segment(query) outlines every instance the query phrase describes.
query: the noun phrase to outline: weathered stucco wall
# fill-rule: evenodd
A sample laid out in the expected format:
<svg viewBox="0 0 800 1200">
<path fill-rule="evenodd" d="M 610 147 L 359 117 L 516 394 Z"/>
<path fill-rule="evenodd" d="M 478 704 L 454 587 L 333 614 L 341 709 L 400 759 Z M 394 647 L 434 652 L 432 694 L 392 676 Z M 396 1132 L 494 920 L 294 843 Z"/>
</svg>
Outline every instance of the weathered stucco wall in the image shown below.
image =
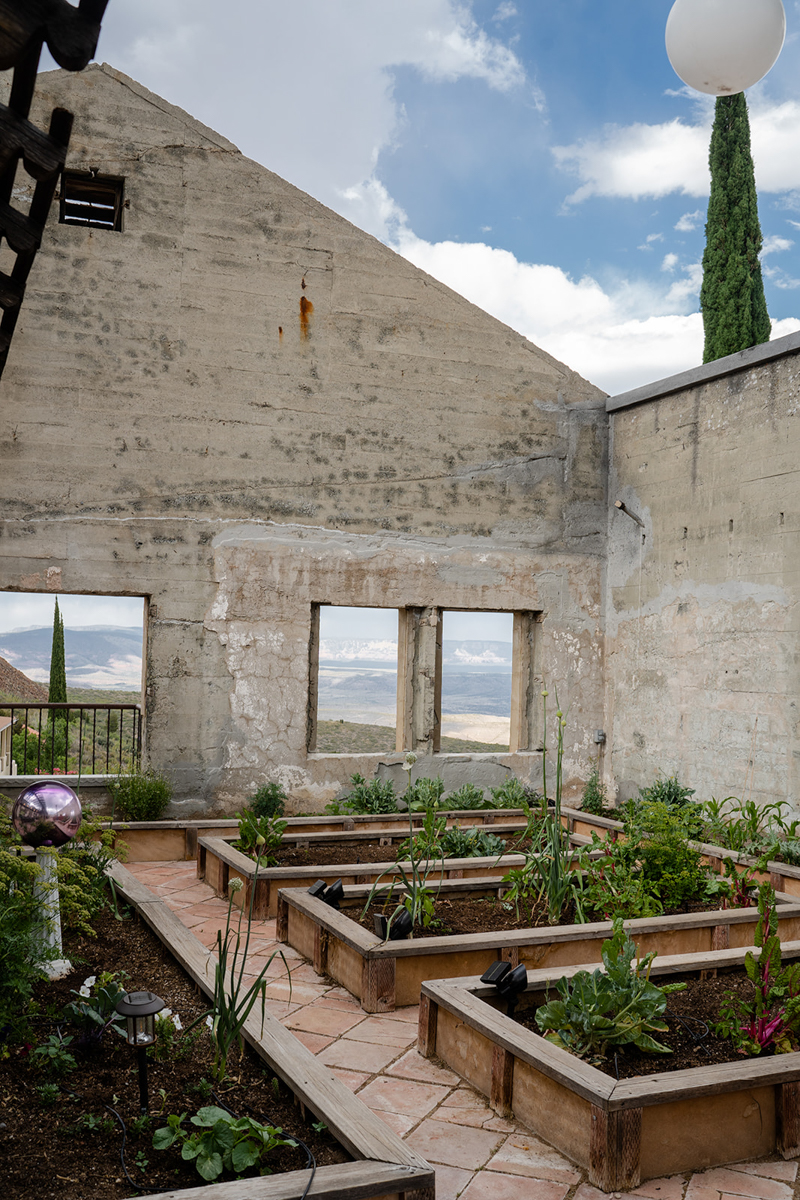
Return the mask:
<svg viewBox="0 0 800 1200">
<path fill-rule="evenodd" d="M 602 725 L 601 567 L 606 521 L 606 417 L 601 393 L 562 365 L 303 193 L 240 154 L 228 141 L 109 68 L 93 66 L 77 77 L 57 72 L 41 77 L 34 114 L 40 124 L 57 102 L 76 113 L 68 167 L 126 178 L 123 233 L 59 225 L 55 205 L 26 295 L 2 384 L 0 447 L 3 521 L 0 560 L 4 589 L 145 595 L 150 599 L 146 662 L 148 745 L 153 761 L 170 772 L 188 807 L 230 809 L 264 778 L 281 777 L 306 808 L 335 794 L 355 768 L 371 770 L 374 759 L 308 755 L 305 746 L 310 618 L 312 603 L 540 610 L 544 670 L 570 704 L 569 771 L 585 774 L 591 730 Z M 525 776 L 537 755 L 508 759 Z"/>
<path fill-rule="evenodd" d="M 650 398 L 612 413 L 609 539 L 606 590 L 606 718 L 612 750 L 609 766 L 624 796 L 662 770 L 697 788 L 699 798 L 739 796 L 800 802 L 799 677 L 800 561 L 800 338 L 794 336 L 697 371 L 685 385 L 671 392 L 669 380 L 650 389 Z M 644 521 L 644 529 L 612 505 L 619 498 Z"/>
</svg>

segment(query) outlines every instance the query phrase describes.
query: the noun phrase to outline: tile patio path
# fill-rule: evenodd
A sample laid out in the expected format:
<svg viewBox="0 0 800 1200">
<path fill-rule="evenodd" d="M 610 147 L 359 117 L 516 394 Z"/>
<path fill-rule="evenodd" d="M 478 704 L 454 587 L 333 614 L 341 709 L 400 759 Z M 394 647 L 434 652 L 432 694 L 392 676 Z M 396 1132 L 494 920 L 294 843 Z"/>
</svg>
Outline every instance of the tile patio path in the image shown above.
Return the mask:
<svg viewBox="0 0 800 1200">
<path fill-rule="evenodd" d="M 367 1015 L 347 991 L 319 974 L 297 952 L 277 942 L 275 920 L 253 922 L 249 957 L 256 976 L 273 950 L 282 950 L 291 973 L 291 996 L 286 965 L 276 958 L 268 969 L 268 1009 L 399 1135 L 436 1168 L 436 1200 L 599 1200 L 607 1196 L 587 1183 L 585 1172 L 516 1122 L 498 1118 L 480 1095 L 449 1070 L 421 1057 L 416 1050 L 418 1007 L 403 1008 L 382 1016 Z M 798 1163 L 781 1160 L 743 1164 L 649 1181 L 629 1194 L 652 1200 L 794 1200 Z M 224 929 L 228 906 L 197 878 L 194 862 L 126 863 L 131 872 L 164 901 L 206 947 L 214 948 L 217 930 Z"/>
</svg>

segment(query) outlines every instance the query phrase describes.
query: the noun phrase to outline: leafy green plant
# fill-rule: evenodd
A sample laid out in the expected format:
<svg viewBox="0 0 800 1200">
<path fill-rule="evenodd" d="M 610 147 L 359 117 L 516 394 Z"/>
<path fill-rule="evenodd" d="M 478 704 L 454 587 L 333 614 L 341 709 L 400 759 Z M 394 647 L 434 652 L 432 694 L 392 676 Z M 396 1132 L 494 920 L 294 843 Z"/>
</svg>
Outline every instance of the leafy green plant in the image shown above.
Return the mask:
<svg viewBox="0 0 800 1200">
<path fill-rule="evenodd" d="M 535 803 L 540 803 L 541 797 L 536 790 L 524 784 L 515 777 L 511 777 L 497 787 L 490 789 L 491 801 L 491 806 L 497 809 L 507 809 L 524 808 Z"/>
<path fill-rule="evenodd" d="M 273 865 L 277 860 L 274 853 L 280 846 L 288 821 L 275 815 L 260 817 L 248 810 L 236 814 L 239 824 L 239 836 L 234 846 L 245 854 L 253 854 L 258 851 L 264 866 Z"/>
<path fill-rule="evenodd" d="M 342 799 L 335 800 L 326 805 L 326 811 L 334 815 L 361 814 L 378 815 L 397 811 L 397 801 L 391 780 L 383 781 L 376 778 L 368 782 L 361 774 L 355 772 L 351 777 L 352 791 Z"/>
<path fill-rule="evenodd" d="M 278 783 L 273 781 L 263 785 L 253 794 L 248 797 L 247 804 L 257 818 L 283 817 L 287 796 L 285 791 Z"/>
<path fill-rule="evenodd" d="M 569 980 L 563 976 L 556 985 L 560 999 L 549 1001 L 536 1011 L 536 1021 L 547 1040 L 579 1057 L 596 1061 L 604 1059 L 609 1047 L 631 1044 L 646 1052 L 661 1054 L 671 1053 L 670 1049 L 653 1038 L 652 1034 L 666 1032 L 667 1027 L 662 1018 L 669 993 L 684 989 L 686 984 L 671 984 L 661 988 L 650 982 L 650 972 L 655 953 L 650 953 L 633 966 L 637 947 L 624 929 L 621 919 L 616 919 L 611 939 L 603 943 L 602 958 L 605 971 L 579 971 Z"/>
<path fill-rule="evenodd" d="M 450 807 L 450 802 L 444 803 L 442 799 L 444 791 L 444 783 L 441 777 L 420 777 L 412 785 L 409 771 L 409 782 L 402 799 L 410 812 L 419 812 L 431 809 L 442 809 Z"/>
<path fill-rule="evenodd" d="M 87 1045 L 99 1045 L 106 1030 L 110 1028 L 121 1037 L 126 1037 L 125 1019 L 116 1012 L 117 1001 L 125 994 L 126 989 L 121 985 L 120 980 L 127 977 L 127 972 L 116 972 L 102 972 L 99 977 L 89 975 L 79 990 L 71 989 L 73 995 L 79 998 L 75 1001 L 68 1002 L 63 1009 L 63 1017 L 82 1031 L 78 1042 Z"/>
<path fill-rule="evenodd" d="M 243 888 L 242 879 L 233 879 L 229 886 L 229 896 L 225 932 L 217 931 L 214 994 L 210 1007 L 186 1028 L 187 1035 L 204 1019 L 210 1030 L 215 1052 L 213 1078 L 218 1083 L 226 1076 L 229 1056 L 236 1045 L 243 1052 L 242 1030 L 260 995 L 262 1032 L 266 1001 L 266 973 L 274 958 L 279 956 L 289 971 L 283 951 L 273 952 L 255 979 L 245 988 L 245 974 L 251 934 L 252 912 L 261 858 L 257 856 L 250 897 L 250 903 L 244 940 L 242 936 L 243 909 L 238 909 L 238 923 L 235 930 L 230 927 L 234 893 Z"/>
<path fill-rule="evenodd" d="M 605 785 L 601 782 L 598 766 L 594 765 L 582 792 L 581 801 L 581 811 L 594 815 L 603 815 L 607 807 L 607 790 Z"/>
<path fill-rule="evenodd" d="M 690 803 L 692 797 L 695 793 L 694 789 L 689 788 L 680 784 L 676 776 L 665 777 L 661 775 L 649 787 L 639 788 L 639 801 L 644 802 L 656 802 L 679 808 Z"/>
<path fill-rule="evenodd" d="M 271 1173 L 264 1159 L 277 1146 L 296 1146 L 296 1142 L 283 1136 L 282 1128 L 266 1126 L 249 1117 L 234 1118 L 231 1114 L 216 1106 L 208 1106 L 200 1109 L 190 1120 L 195 1130 L 186 1130 L 182 1124 L 186 1114 L 173 1114 L 168 1117 L 166 1126 L 155 1131 L 153 1138 L 153 1149 L 164 1150 L 176 1143 L 181 1144 L 181 1155 L 184 1161 L 194 1161 L 199 1174 L 208 1181 L 216 1180 L 226 1170 L 234 1172 L 238 1179 L 247 1170 L 258 1165 L 261 1176 Z"/>
<path fill-rule="evenodd" d="M 108 787 L 114 806 L 125 820 L 136 821 L 152 821 L 160 819 L 164 814 L 172 798 L 172 785 L 164 775 L 150 769 L 145 771 L 137 770 L 109 781 Z"/>
<path fill-rule="evenodd" d="M 759 950 L 758 960 L 750 950 L 745 956 L 745 969 L 753 988 L 753 995 L 746 999 L 731 992 L 726 993 L 720 1009 L 721 1020 L 716 1029 L 718 1035 L 730 1038 L 741 1054 L 756 1055 L 768 1050 L 783 1054 L 797 1049 L 800 1029 L 800 962 L 783 967 L 774 890 L 766 883 L 759 887 L 758 904 L 759 918 L 753 943 Z"/>
<path fill-rule="evenodd" d="M 61 1094 L 60 1088 L 58 1084 L 53 1082 L 48 1082 L 40 1085 L 35 1089 L 42 1107 L 51 1107 L 57 1102 Z"/>
<path fill-rule="evenodd" d="M 435 893 L 428 881 L 436 866 L 436 860 L 426 857 L 424 870 L 421 864 L 422 860 L 415 842 L 411 805 L 408 809 L 409 833 L 408 861 L 411 869 L 409 874 L 399 862 L 395 865 L 400 876 L 400 886 L 405 894 L 398 909 L 394 912 L 387 923 L 386 937 L 389 937 L 392 924 L 401 908 L 405 908 L 412 920 L 412 925 L 420 924 L 427 928 L 434 918 L 435 897 L 440 889 L 444 878 L 444 859 L 440 858 L 440 872 L 439 887 Z M 394 902 L 394 892 L 399 883 L 395 880 L 385 884 L 380 883 L 389 872 L 383 872 L 374 882 L 363 910 L 362 917 L 376 898 L 383 897 L 385 907 Z M 411 789 L 411 773 L 418 756 L 412 752 L 405 754 L 404 765 L 408 777 L 407 796 Z M 431 820 L 434 819 L 433 809 L 430 809 Z"/>
<path fill-rule="evenodd" d="M 468 782 L 452 793 L 447 798 L 447 805 L 452 810 L 474 810 L 492 807 L 491 801 L 487 801 L 482 789 L 473 784 Z"/>
<path fill-rule="evenodd" d="M 398 862 L 406 859 L 413 854 L 418 860 L 435 858 L 439 858 L 443 855 L 442 841 L 446 828 L 446 816 L 437 816 L 435 808 L 428 808 L 425 812 L 425 816 L 422 825 L 398 847 L 396 858 Z"/>
<path fill-rule="evenodd" d="M 76 1068 L 77 1064 L 74 1057 L 67 1048 L 73 1041 L 72 1034 L 64 1037 L 57 1033 L 49 1036 L 46 1042 L 36 1047 L 33 1051 L 34 1061 L 43 1069 L 48 1070 L 56 1076 L 61 1076 Z"/>
<path fill-rule="evenodd" d="M 135 1156 L 135 1166 L 144 1173 L 147 1169 L 149 1165 L 149 1160 L 143 1150 L 138 1150 Z"/>
<path fill-rule="evenodd" d="M 480 826 L 463 828 L 455 825 L 445 832 L 441 841 L 441 851 L 446 858 L 499 857 L 505 853 L 506 843 L 504 839 L 488 832 Z"/>
<path fill-rule="evenodd" d="M 21 840 L 11 824 L 9 815 L 4 808 L 0 808 L 0 1034 L 22 1040 L 29 1023 L 29 1006 L 34 984 L 43 974 L 43 960 L 48 956 L 41 942 L 40 913 L 33 895 L 33 886 L 40 870 L 35 862 L 20 855 Z"/>
<path fill-rule="evenodd" d="M 581 876 L 581 907 L 587 919 L 613 920 L 617 918 L 632 919 L 659 915 L 663 911 L 661 902 L 654 886 L 642 876 L 636 861 L 638 845 L 625 840 L 602 839 L 593 831 L 591 846 L 583 847 L 577 854 L 576 872 Z"/>
<path fill-rule="evenodd" d="M 687 840 L 695 828 L 696 813 L 693 809 L 689 812 L 661 801 L 650 801 L 626 809 L 623 820 L 627 840 L 635 846 L 642 876 L 656 890 L 664 909 L 676 908 L 704 892 L 708 869 L 702 864 L 700 851 L 691 847 Z"/>
</svg>

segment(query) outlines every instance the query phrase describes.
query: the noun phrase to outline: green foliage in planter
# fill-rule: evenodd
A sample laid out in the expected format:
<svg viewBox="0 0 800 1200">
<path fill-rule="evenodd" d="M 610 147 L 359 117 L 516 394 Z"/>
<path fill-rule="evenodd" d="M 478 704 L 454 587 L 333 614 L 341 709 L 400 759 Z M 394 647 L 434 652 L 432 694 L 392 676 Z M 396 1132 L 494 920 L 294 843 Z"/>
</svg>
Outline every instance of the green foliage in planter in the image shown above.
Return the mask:
<svg viewBox="0 0 800 1200">
<path fill-rule="evenodd" d="M 355 772 L 351 777 L 352 790 L 343 798 L 329 802 L 325 811 L 334 815 L 363 814 L 379 815 L 397 811 L 397 804 L 393 783 L 389 780 L 383 781 L 376 778 L 368 782 L 361 774 Z"/>
<path fill-rule="evenodd" d="M 73 1040 L 72 1034 L 64 1037 L 57 1033 L 49 1036 L 47 1041 L 36 1047 L 33 1051 L 33 1061 L 42 1069 L 56 1076 L 61 1076 L 76 1068 L 77 1063 L 74 1057 L 68 1049 Z"/>
<path fill-rule="evenodd" d="M 430 808 L 426 811 L 422 825 L 399 845 L 396 856 L 396 861 L 403 861 L 414 856 L 418 859 L 437 859 L 443 856 L 442 842 L 446 828 L 446 817 L 437 815 L 434 808 Z"/>
<path fill-rule="evenodd" d="M 455 826 L 446 831 L 441 840 L 442 853 L 449 858 L 490 857 L 501 857 L 506 851 L 506 841 L 496 835 L 490 833 L 480 826 L 463 828 Z"/>
<path fill-rule="evenodd" d="M 541 794 L 531 787 L 522 783 L 517 777 L 511 777 L 503 782 L 499 787 L 490 789 L 492 804 L 495 809 L 524 808 L 528 805 L 541 802 Z"/>
<path fill-rule="evenodd" d="M 753 988 L 752 996 L 745 998 L 730 992 L 726 993 L 720 1010 L 721 1022 L 716 1028 L 718 1035 L 730 1038 L 739 1051 L 748 1055 L 757 1055 L 765 1051 L 784 1053 L 797 1050 L 800 1031 L 800 962 L 782 967 L 781 950 L 774 892 L 768 883 L 759 887 L 758 905 L 759 917 L 753 944 L 760 950 L 758 961 L 750 950 L 745 956 L 745 969 Z"/>
<path fill-rule="evenodd" d="M 273 1149 L 280 1146 L 296 1147 L 297 1143 L 292 1139 L 283 1137 L 283 1129 L 276 1127 L 266 1126 L 249 1117 L 236 1118 L 228 1112 L 216 1106 L 207 1106 L 200 1109 L 190 1120 L 195 1129 L 190 1131 L 184 1128 L 182 1123 L 186 1114 L 171 1114 L 167 1119 L 167 1125 L 155 1131 L 153 1138 L 153 1147 L 158 1150 L 167 1149 L 176 1143 L 181 1144 L 181 1157 L 186 1161 L 194 1160 L 198 1172 L 205 1180 L 214 1181 L 225 1171 L 233 1172 L 238 1179 L 246 1171 L 257 1165 L 261 1176 L 272 1173 L 270 1167 L 264 1160 Z"/>
<path fill-rule="evenodd" d="M 465 783 L 462 787 L 450 794 L 447 798 L 447 804 L 450 810 L 473 810 L 489 808 L 493 807 L 491 801 L 487 801 L 482 789 L 471 783 Z"/>
<path fill-rule="evenodd" d="M 172 798 L 172 786 L 165 776 L 153 770 L 131 772 L 127 775 L 121 775 L 107 784 L 115 808 L 126 821 L 152 821 L 160 819 L 166 810 Z"/>
<path fill-rule="evenodd" d="M 626 838 L 636 845 L 637 858 L 641 863 L 641 872 L 643 879 L 653 885 L 665 909 L 675 908 L 703 893 L 709 869 L 701 863 L 700 852 L 691 848 L 687 841 L 696 828 L 693 820 L 686 821 L 685 817 L 694 818 L 694 812 L 683 814 L 680 808 L 676 810 L 666 803 L 652 802 L 638 806 L 624 818 Z"/>
<path fill-rule="evenodd" d="M 607 789 L 600 779 L 599 770 L 595 764 L 583 789 L 581 800 L 581 810 L 591 815 L 603 815 L 607 806 Z"/>
<path fill-rule="evenodd" d="M 439 777 L 420 777 L 413 783 L 409 783 L 403 795 L 402 800 L 410 812 L 419 812 L 431 809 L 445 809 L 451 807 L 449 799 L 445 805 L 442 799 L 444 791 L 444 781 Z"/>
<path fill-rule="evenodd" d="M 257 818 L 283 817 L 285 809 L 286 791 L 276 782 L 270 782 L 263 785 L 253 794 L 248 797 L 247 804 L 250 809 Z"/>
<path fill-rule="evenodd" d="M 603 1060 L 609 1047 L 633 1044 L 643 1051 L 658 1054 L 671 1054 L 670 1049 L 653 1038 L 652 1034 L 667 1032 L 667 1026 L 662 1019 L 669 993 L 684 989 L 686 984 L 670 984 L 660 988 L 650 982 L 650 969 L 656 953 L 650 953 L 634 965 L 636 946 L 624 929 L 622 920 L 616 919 L 612 938 L 603 943 L 602 959 L 605 970 L 579 971 L 569 980 L 563 976 L 556 984 L 560 999 L 547 1002 L 536 1011 L 536 1021 L 547 1040 L 579 1057 L 595 1061 Z"/>
<path fill-rule="evenodd" d="M 649 787 L 639 788 L 639 801 L 643 803 L 662 803 L 672 807 L 680 808 L 690 803 L 695 791 L 679 783 L 676 776 L 665 777 L 660 775 Z"/>
<path fill-rule="evenodd" d="M 280 846 L 288 821 L 275 815 L 259 817 L 249 810 L 236 814 L 239 824 L 239 837 L 233 844 L 236 849 L 248 854 L 259 854 L 262 865 L 267 866 L 273 865 L 277 861 L 274 852 Z"/>
<path fill-rule="evenodd" d="M 776 859 L 797 865 L 800 861 L 800 839 L 798 835 L 800 820 L 786 815 L 785 811 L 790 806 L 784 801 L 758 803 L 752 799 L 744 801 L 730 795 L 724 801 L 710 800 L 701 805 L 703 822 L 702 836 L 705 840 L 742 853 Z"/>
</svg>

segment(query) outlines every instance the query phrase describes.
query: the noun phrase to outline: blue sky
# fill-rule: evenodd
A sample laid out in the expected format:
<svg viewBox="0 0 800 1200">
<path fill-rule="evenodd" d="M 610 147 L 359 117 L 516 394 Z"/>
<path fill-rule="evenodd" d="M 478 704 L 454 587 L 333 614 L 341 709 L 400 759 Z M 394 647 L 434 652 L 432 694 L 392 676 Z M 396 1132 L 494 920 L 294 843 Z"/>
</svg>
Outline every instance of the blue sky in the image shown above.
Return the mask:
<svg viewBox="0 0 800 1200">
<path fill-rule="evenodd" d="M 664 29 L 672 0 L 302 0 L 225 0 L 110 0 L 97 55 L 229 137 L 247 154 L 361 226 L 613 394 L 700 363 L 703 348 L 698 296 L 708 182 L 707 155 L 714 101 L 683 88 L 665 56 Z M 748 93 L 765 252 L 763 260 L 767 297 L 776 337 L 800 327 L 800 0 L 786 0 L 787 38 L 782 55 L 767 78 Z"/>
<path fill-rule="evenodd" d="M 698 295 L 708 181 L 707 154 L 714 100 L 688 91 L 673 72 L 663 45 L 670 0 L 381 0 L 228 0 L 223 9 L 211 0 L 110 0 L 97 55 L 223 133 L 249 155 L 365 228 L 613 394 L 696 364 L 703 350 Z M 800 328 L 800 2 L 787 0 L 787 43 L 772 73 L 748 93 L 764 236 L 767 300 L 777 336 Z"/>
</svg>

